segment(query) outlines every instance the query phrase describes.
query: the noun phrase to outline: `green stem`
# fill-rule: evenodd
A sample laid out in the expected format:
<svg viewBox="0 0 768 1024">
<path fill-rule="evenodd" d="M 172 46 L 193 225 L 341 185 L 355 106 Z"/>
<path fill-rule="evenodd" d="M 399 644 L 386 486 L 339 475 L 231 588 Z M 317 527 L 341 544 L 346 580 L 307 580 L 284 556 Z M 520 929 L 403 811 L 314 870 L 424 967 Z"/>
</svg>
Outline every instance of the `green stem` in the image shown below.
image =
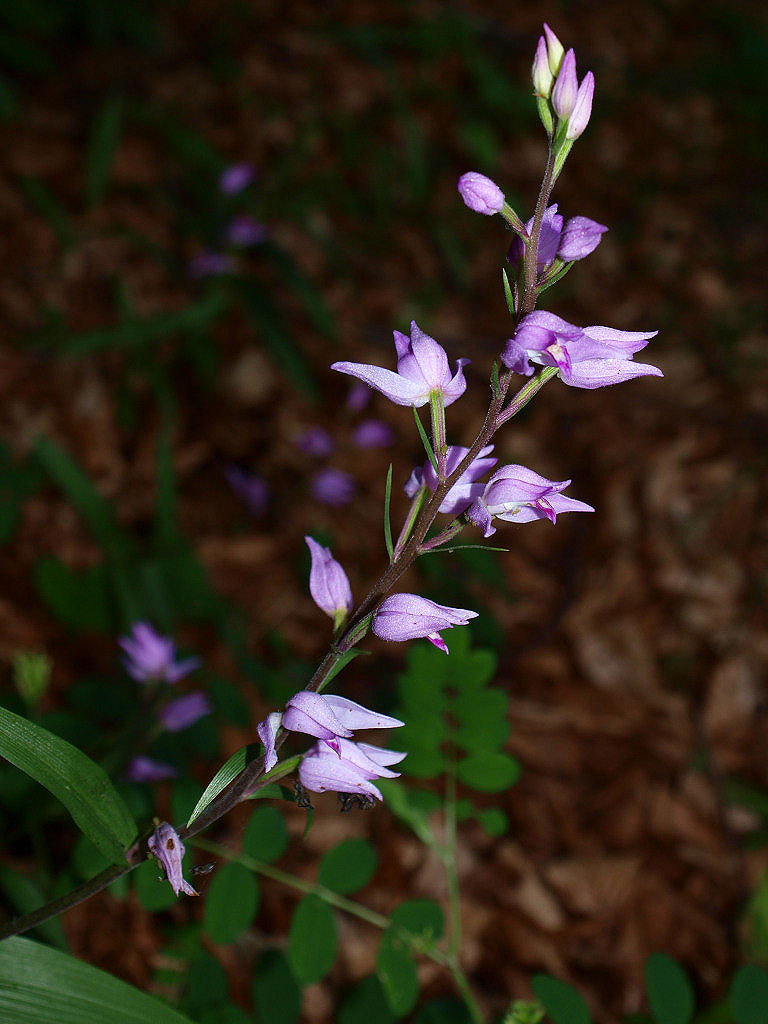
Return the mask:
<svg viewBox="0 0 768 1024">
<path fill-rule="evenodd" d="M 112 865 L 67 893 L 29 913 L 13 919 L 0 928 L 0 941 L 11 936 L 23 933 L 70 909 L 106 888 L 116 880 L 132 870 L 146 859 L 144 843 L 149 834 L 149 831 L 142 841 L 135 843 L 126 854 L 126 864 Z"/>
<path fill-rule="evenodd" d="M 303 879 L 244 854 L 238 854 L 224 846 L 204 839 L 196 839 L 192 845 L 227 860 L 236 861 L 253 872 L 277 882 L 306 895 L 314 895 L 334 908 L 357 918 L 382 931 L 391 929 L 410 949 L 412 953 L 424 956 L 449 971 L 460 994 L 464 1000 L 471 1017 L 473 1024 L 483 1024 L 484 1019 L 471 990 L 468 979 L 459 964 L 455 951 L 444 952 L 433 946 L 426 947 L 423 940 L 404 929 L 393 926 L 389 918 L 342 896 L 327 887 Z"/>
<path fill-rule="evenodd" d="M 543 217 L 554 185 L 554 171 L 555 151 L 551 137 L 549 141 L 547 163 L 536 205 L 530 237 L 525 242 L 524 278 L 522 299 L 519 311 L 520 319 L 534 310 L 537 298 L 537 260 L 540 234 Z"/>
<path fill-rule="evenodd" d="M 307 895 L 315 895 L 324 902 L 383 931 L 392 926 L 389 918 L 344 897 L 332 890 L 317 883 L 310 882 L 244 854 L 239 854 L 217 843 L 202 839 L 195 839 L 193 845 L 201 849 L 225 859 L 238 862 L 251 871 L 284 885 L 289 888 Z M 438 949 L 425 949 L 418 939 L 403 929 L 401 936 L 415 952 L 421 953 L 442 966 L 450 968 L 449 958 Z"/>
</svg>

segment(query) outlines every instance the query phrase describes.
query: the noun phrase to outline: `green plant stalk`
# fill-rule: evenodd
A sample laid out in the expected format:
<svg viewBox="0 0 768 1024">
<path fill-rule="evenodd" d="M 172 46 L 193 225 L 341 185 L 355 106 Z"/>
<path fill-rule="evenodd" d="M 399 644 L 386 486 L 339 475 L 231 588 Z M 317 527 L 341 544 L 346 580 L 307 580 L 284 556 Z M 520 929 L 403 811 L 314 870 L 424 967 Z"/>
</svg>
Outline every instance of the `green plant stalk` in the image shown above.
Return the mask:
<svg viewBox="0 0 768 1024">
<path fill-rule="evenodd" d="M 522 299 L 518 313 L 518 320 L 534 310 L 537 298 L 537 258 L 542 221 L 555 181 L 554 169 L 556 152 L 551 136 L 549 142 L 546 168 L 536 205 L 530 237 L 525 242 L 524 277 Z"/>
<path fill-rule="evenodd" d="M 366 922 L 384 932 L 392 927 L 390 919 L 321 885 L 303 879 L 244 854 L 239 854 L 218 843 L 198 838 L 192 845 L 221 858 L 237 862 L 253 872 L 307 895 L 314 895 L 332 907 Z M 452 942 L 447 953 L 434 946 L 425 946 L 423 940 L 404 929 L 392 928 L 396 935 L 416 954 L 422 955 L 449 971 L 469 1011 L 474 1024 L 483 1024 L 483 1017 L 471 991 L 468 980 L 460 966 Z"/>
</svg>

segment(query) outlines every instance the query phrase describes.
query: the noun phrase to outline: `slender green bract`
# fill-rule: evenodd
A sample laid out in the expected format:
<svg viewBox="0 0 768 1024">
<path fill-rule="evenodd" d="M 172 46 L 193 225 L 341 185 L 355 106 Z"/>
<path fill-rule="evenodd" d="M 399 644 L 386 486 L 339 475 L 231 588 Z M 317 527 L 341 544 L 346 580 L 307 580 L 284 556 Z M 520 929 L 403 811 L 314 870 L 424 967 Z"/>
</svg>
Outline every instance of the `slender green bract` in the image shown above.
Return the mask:
<svg viewBox="0 0 768 1024">
<path fill-rule="evenodd" d="M 67 954 L 27 939 L 15 936 L 0 943 L 0 1002 L 3 1024 L 101 1024 L 190 1024 L 189 1018 L 124 982 Z"/>
<path fill-rule="evenodd" d="M 392 478 L 392 464 L 390 463 L 386 479 L 384 509 L 384 527 L 385 543 L 387 552 L 391 561 L 393 557 L 393 546 L 390 513 L 390 505 Z"/>
<path fill-rule="evenodd" d="M 126 805 L 101 767 L 74 746 L 45 729 L 5 709 L 0 707 L 0 754 L 47 789 L 64 804 L 78 826 L 111 863 L 120 864 L 125 862 L 125 851 L 137 837 L 138 828 Z"/>
<path fill-rule="evenodd" d="M 252 761 L 259 755 L 260 748 L 259 744 L 248 744 L 235 752 L 218 771 L 207 787 L 195 806 L 187 823 L 187 828 L 205 809 L 245 768 Z"/>
</svg>

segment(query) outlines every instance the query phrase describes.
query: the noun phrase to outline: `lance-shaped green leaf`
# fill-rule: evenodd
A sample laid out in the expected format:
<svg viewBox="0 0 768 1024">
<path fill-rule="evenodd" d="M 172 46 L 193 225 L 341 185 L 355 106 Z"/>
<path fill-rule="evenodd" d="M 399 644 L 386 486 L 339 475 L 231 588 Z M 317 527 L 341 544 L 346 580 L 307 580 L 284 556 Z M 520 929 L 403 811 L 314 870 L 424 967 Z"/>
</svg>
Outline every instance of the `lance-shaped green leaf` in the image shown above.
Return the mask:
<svg viewBox="0 0 768 1024">
<path fill-rule="evenodd" d="M 47 789 L 65 805 L 77 825 L 110 861 L 117 864 L 124 862 L 124 852 L 136 837 L 138 829 L 127 807 L 101 767 L 74 746 L 45 729 L 5 709 L 0 707 L 0 754 Z"/>
<path fill-rule="evenodd" d="M 57 950 L 15 935 L 0 944 L 0 1001 L 3 1024 L 78 1024 L 148 1024 L 191 1024 L 188 1018 L 170 1007 L 109 974 Z"/>
</svg>

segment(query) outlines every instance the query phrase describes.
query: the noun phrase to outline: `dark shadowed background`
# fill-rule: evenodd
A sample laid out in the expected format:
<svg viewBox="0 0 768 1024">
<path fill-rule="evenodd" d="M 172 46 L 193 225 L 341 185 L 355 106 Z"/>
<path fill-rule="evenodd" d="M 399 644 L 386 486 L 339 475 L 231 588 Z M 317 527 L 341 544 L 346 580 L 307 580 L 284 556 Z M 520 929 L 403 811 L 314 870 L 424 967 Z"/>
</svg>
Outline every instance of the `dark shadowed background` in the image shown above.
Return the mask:
<svg viewBox="0 0 768 1024">
<path fill-rule="evenodd" d="M 509 330 L 499 271 L 509 238 L 500 220 L 469 213 L 454 188 L 460 173 L 476 169 L 495 179 L 524 218 L 532 213 L 546 148 L 529 89 L 530 60 L 544 19 L 597 80 L 593 117 L 554 191 L 564 215 L 584 214 L 611 228 L 598 248 L 542 304 L 575 323 L 660 332 L 643 355 L 666 375 L 588 393 L 554 382 L 498 437 L 497 455 L 572 484 L 569 493 L 596 506 L 596 514 L 500 528 L 495 540 L 510 551 L 427 558 L 405 587 L 480 612 L 472 642 L 497 651 L 522 780 L 495 800 L 510 817 L 508 834 L 494 839 L 468 824 L 461 853 L 466 966 L 489 1013 L 530 992 L 529 976 L 543 970 L 578 986 L 601 1024 L 642 1009 L 642 964 L 653 949 L 673 955 L 688 969 L 703 1003 L 720 998 L 737 963 L 768 960 L 768 737 L 766 596 L 768 384 L 765 313 L 767 31 L 761 3 L 577 3 L 301 2 L 20 0 L 0 12 L 0 108 L 4 138 L 0 184 L 0 424 L 0 659 L 10 701 L 15 656 L 43 650 L 54 666 L 42 709 L 66 736 L 88 747 L 88 730 L 74 713 L 119 676 L 115 637 L 136 618 L 147 618 L 201 655 L 212 678 L 235 681 L 247 714 L 217 717 L 216 731 L 186 752 L 197 792 L 220 760 L 253 736 L 253 724 L 305 681 L 327 644 L 326 624 L 306 593 L 305 533 L 331 544 L 360 597 L 384 565 L 381 503 L 387 464 L 394 463 L 394 514 L 405 510 L 401 486 L 421 455 L 410 413 L 375 395 L 361 413 L 345 405 L 350 382 L 327 368 L 338 358 L 393 366 L 392 332 L 414 319 L 455 357 L 470 356 L 468 393 L 448 411 L 450 440 L 468 444 L 482 421 L 490 366 Z M 289 862 L 299 874 L 343 834 L 373 836 L 383 865 L 364 901 L 386 911 L 393 894 L 442 898 L 437 867 L 382 811 L 342 818 L 321 799 L 316 824 L 303 844 L 298 810 Z M 155 985 L 163 917 L 103 893 L 63 919 L 73 952 L 145 988 Z M 339 993 L 372 968 L 376 945 L 364 925 L 349 924 L 334 973 L 305 993 L 304 1021 L 331 1021 Z M 295 898 L 268 887 L 248 945 L 222 958 L 236 996 L 247 1006 L 249 965 L 257 950 L 285 932 Z M 377 641 L 375 658 L 357 661 L 343 692 L 357 700 L 386 699 L 405 652 Z M 352 474 L 355 497 L 335 507 L 317 500 L 313 476 L 328 467 Z M 78 465 L 115 517 L 100 535 L 60 453 Z M 229 486 L 224 471 L 233 464 L 267 483 L 266 508 L 252 512 Z M 367 418 L 385 419 L 395 433 L 388 448 L 357 448 L 352 431 Z M 266 241 L 234 249 L 223 238 L 236 214 L 266 226 Z M 238 162 L 252 166 L 255 180 L 235 197 L 220 194 L 219 173 Z M 45 833 L 48 873 L 69 857 L 72 835 L 63 827 Z M 311 456 L 296 442 L 314 425 L 332 435 L 333 452 Z M 18 868 L 41 856 L 12 832 L 7 862 Z M 221 841 L 237 844 L 242 824 L 235 814 L 218 828 Z M 153 809 L 167 817 L 170 788 L 154 786 Z M 177 924 L 195 918 L 190 900 L 172 910 Z M 425 992 L 442 994 L 445 980 L 424 974 Z M 229 261 L 202 266 L 201 253 Z"/>
</svg>

